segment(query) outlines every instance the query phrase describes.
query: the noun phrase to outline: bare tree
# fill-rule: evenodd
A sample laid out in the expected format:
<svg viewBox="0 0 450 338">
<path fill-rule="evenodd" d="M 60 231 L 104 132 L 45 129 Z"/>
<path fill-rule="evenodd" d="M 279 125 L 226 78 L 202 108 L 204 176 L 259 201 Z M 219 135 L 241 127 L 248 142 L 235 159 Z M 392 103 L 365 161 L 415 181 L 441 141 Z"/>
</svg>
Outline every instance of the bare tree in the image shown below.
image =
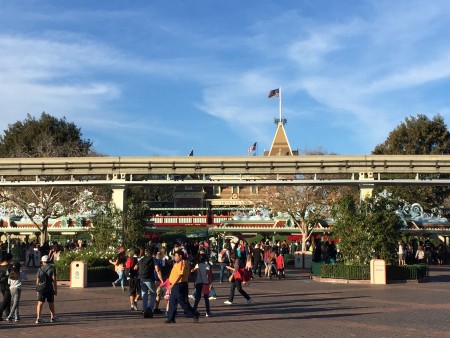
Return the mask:
<svg viewBox="0 0 450 338">
<path fill-rule="evenodd" d="M 91 192 L 77 188 L 43 187 L 33 188 L 19 188 L 7 189 L 0 191 L 0 203 L 4 204 L 7 210 L 14 213 L 26 215 L 39 231 L 41 234 L 39 243 L 43 244 L 47 238 L 49 222 L 50 218 L 57 218 L 69 214 L 82 212 L 94 203 L 95 197 Z"/>
<path fill-rule="evenodd" d="M 283 214 L 289 217 L 294 222 L 295 228 L 299 229 L 302 236 L 302 251 L 306 251 L 306 243 L 311 237 L 314 228 L 320 221 L 329 216 L 330 208 L 330 203 L 333 203 L 335 193 L 334 189 L 331 189 L 320 186 L 269 186 L 260 188 L 256 204 L 270 210 L 275 214 Z"/>
<path fill-rule="evenodd" d="M 59 119 L 42 112 L 41 118 L 37 119 L 29 115 L 23 122 L 19 121 L 9 126 L 0 137 L 0 157 L 67 157 L 94 156 L 98 155 L 92 149 L 92 142 L 82 138 L 81 130 L 74 123 L 68 122 L 65 118 Z M 27 216 L 41 233 L 40 240 L 42 244 L 47 239 L 49 219 L 79 211 L 80 205 L 87 202 L 87 197 L 92 198 L 97 194 L 86 193 L 83 188 L 67 187 L 44 187 L 22 188 L 7 188 L 0 190 L 0 203 L 4 204 L 8 210 L 13 210 L 17 213 Z M 20 177 L 20 180 L 35 180 L 35 177 Z M 104 191 L 101 189 L 94 189 L 97 193 Z M 43 175 L 40 180 L 46 180 Z"/>
</svg>

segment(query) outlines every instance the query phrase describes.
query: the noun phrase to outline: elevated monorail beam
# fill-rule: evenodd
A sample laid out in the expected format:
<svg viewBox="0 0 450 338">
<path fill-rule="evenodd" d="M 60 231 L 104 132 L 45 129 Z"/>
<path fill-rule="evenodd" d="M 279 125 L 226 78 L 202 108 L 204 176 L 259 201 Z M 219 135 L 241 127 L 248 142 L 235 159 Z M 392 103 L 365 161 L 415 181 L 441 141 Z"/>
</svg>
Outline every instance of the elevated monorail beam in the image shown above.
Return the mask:
<svg viewBox="0 0 450 338">
<path fill-rule="evenodd" d="M 450 179 L 435 179 L 431 180 L 411 179 L 374 180 L 368 181 L 348 179 L 312 180 L 307 179 L 303 180 L 299 179 L 288 180 L 282 179 L 276 180 L 260 179 L 258 180 L 144 180 L 140 181 L 112 180 L 64 180 L 46 181 L 42 180 L 36 181 L 31 181 L 27 180 L 21 181 L 0 181 L 0 187 L 26 187 L 49 186 L 110 186 L 114 187 L 127 186 L 139 186 L 150 185 L 173 186 L 179 185 L 200 186 L 287 186 L 308 186 L 357 185 L 361 186 L 367 184 L 371 185 L 394 186 L 400 185 L 421 186 L 450 186 Z"/>
<path fill-rule="evenodd" d="M 278 174 L 285 175 L 308 174 L 354 174 L 364 172 L 369 172 L 381 174 L 450 174 L 450 155 L 307 155 L 309 156 L 243 157 L 187 157 L 114 157 L 50 158 L 4 158 L 0 160 L 0 176 L 29 176 L 94 175 L 120 175 L 124 174 L 139 175 L 253 175 L 271 175 Z"/>
</svg>

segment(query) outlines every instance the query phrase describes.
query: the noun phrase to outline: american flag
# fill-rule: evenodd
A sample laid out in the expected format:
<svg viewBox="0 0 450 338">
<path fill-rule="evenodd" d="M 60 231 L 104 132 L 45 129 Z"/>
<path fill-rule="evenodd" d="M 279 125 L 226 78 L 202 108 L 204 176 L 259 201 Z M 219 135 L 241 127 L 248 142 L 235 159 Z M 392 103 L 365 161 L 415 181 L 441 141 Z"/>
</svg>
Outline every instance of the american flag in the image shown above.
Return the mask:
<svg viewBox="0 0 450 338">
<path fill-rule="evenodd" d="M 257 143 L 256 141 L 254 144 L 250 146 L 247 152 L 247 154 L 250 154 L 251 152 L 255 151 Z"/>
<path fill-rule="evenodd" d="M 268 98 L 277 97 L 279 97 L 279 88 L 276 88 L 278 89 L 271 90 L 268 95 Z"/>
</svg>

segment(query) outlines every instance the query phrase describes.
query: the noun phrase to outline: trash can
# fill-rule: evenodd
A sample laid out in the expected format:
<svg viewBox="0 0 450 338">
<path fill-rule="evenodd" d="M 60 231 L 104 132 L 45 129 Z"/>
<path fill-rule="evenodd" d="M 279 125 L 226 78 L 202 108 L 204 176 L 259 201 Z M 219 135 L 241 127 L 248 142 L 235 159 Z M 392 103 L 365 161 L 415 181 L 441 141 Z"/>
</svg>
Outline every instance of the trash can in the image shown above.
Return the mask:
<svg viewBox="0 0 450 338">
<path fill-rule="evenodd" d="M 307 252 L 304 253 L 303 260 L 303 268 L 307 269 L 311 269 L 312 265 L 312 252 L 307 251 Z"/>
<path fill-rule="evenodd" d="M 371 284 L 386 284 L 386 264 L 384 260 L 380 259 L 372 259 L 370 263 L 371 280 Z"/>
<path fill-rule="evenodd" d="M 77 288 L 83 288 L 87 287 L 87 265 L 82 261 L 73 261 L 71 262 L 70 271 L 70 287 Z"/>
<path fill-rule="evenodd" d="M 297 252 L 294 252 L 294 266 L 296 269 L 300 269 L 303 268 L 303 252 L 299 251 L 295 251 Z"/>
<path fill-rule="evenodd" d="M 41 261 L 41 254 L 38 248 L 34 248 L 33 250 L 34 254 L 34 259 L 35 263 L 38 267 L 42 264 L 40 263 Z"/>
</svg>

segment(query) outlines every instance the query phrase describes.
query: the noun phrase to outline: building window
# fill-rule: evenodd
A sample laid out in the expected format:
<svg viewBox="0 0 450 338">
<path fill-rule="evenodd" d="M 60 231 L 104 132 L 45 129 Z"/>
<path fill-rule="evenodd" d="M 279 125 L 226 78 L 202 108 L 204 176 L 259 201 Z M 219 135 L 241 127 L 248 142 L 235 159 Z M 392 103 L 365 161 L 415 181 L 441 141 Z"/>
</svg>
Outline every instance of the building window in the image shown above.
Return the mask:
<svg viewBox="0 0 450 338">
<path fill-rule="evenodd" d="M 256 195 L 258 194 L 258 187 L 256 186 L 251 186 L 251 194 Z"/>
<path fill-rule="evenodd" d="M 213 195 L 220 196 L 221 192 L 220 186 L 213 186 Z"/>
<path fill-rule="evenodd" d="M 239 194 L 239 187 L 237 186 L 232 186 L 232 194 Z"/>
</svg>

